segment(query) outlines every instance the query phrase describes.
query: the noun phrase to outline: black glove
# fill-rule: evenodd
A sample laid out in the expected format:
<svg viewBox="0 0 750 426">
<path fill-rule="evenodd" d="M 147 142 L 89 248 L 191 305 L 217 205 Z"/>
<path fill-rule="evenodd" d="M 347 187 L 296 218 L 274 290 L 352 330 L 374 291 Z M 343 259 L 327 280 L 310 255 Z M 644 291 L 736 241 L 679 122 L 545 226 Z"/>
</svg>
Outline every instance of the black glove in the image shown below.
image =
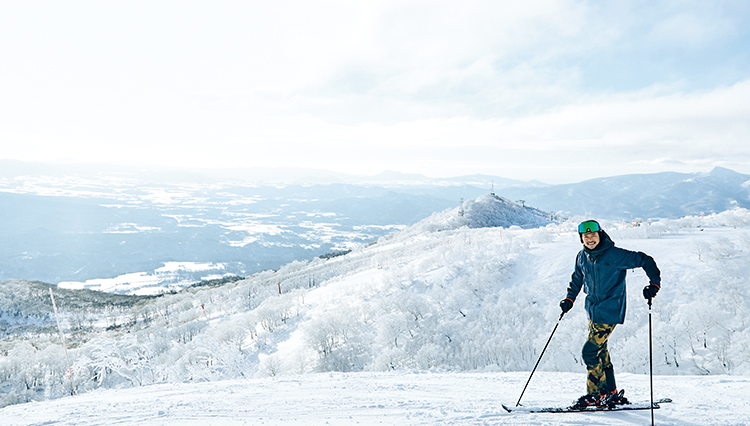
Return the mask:
<svg viewBox="0 0 750 426">
<path fill-rule="evenodd" d="M 654 284 L 649 284 L 648 286 L 644 287 L 643 292 L 644 298 L 647 299 L 651 299 L 655 297 L 655 296 L 658 292 L 660 288 L 658 285 Z"/>
<path fill-rule="evenodd" d="M 573 301 L 571 301 L 568 297 L 560 302 L 560 306 L 563 314 L 564 314 L 571 310 L 573 306 Z"/>
</svg>

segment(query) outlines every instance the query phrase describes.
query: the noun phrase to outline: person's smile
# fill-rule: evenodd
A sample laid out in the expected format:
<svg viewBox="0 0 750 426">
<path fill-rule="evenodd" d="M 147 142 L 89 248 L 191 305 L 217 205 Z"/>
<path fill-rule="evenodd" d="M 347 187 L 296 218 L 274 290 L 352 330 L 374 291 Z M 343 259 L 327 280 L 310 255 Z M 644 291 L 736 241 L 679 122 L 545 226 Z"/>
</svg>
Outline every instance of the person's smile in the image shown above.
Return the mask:
<svg viewBox="0 0 750 426">
<path fill-rule="evenodd" d="M 600 241 L 600 238 L 598 232 L 587 232 L 583 234 L 583 244 L 589 249 L 593 249 L 597 247 Z"/>
</svg>

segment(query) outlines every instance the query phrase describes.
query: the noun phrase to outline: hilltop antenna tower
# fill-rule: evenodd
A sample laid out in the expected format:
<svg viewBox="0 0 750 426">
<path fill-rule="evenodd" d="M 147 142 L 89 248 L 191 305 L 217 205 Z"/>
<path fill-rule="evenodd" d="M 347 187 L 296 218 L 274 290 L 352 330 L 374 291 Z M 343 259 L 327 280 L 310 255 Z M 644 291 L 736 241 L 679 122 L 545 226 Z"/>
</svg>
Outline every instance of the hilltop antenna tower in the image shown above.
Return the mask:
<svg viewBox="0 0 750 426">
<path fill-rule="evenodd" d="M 494 190 L 494 180 L 493 178 L 491 185 L 491 191 L 490 193 L 491 195 L 495 195 Z"/>
</svg>

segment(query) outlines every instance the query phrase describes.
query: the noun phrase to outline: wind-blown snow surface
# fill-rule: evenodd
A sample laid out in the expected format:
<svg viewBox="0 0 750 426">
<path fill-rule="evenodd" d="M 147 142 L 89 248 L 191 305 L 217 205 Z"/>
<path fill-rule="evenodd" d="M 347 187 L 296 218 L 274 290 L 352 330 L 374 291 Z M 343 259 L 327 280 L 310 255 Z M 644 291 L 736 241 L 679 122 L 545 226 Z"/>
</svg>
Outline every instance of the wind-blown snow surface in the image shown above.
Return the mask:
<svg viewBox="0 0 750 426">
<path fill-rule="evenodd" d="M 491 211 L 464 209 L 435 215 L 400 232 L 336 258 L 297 263 L 219 287 L 195 289 L 146 301 L 127 310 L 112 309 L 104 319 L 97 313 L 62 312 L 71 344 L 72 382 L 59 341 L 54 335 L 25 335 L 1 343 L 2 405 L 59 397 L 75 386 L 80 396 L 2 408 L 0 418 L 10 424 L 179 424 L 281 424 L 337 424 L 532 423 L 647 424 L 645 413 L 540 415 L 502 413 L 499 403 L 514 404 L 559 315 L 558 301 L 563 297 L 580 243 L 574 227 L 581 218 L 531 229 L 468 226 L 477 217 L 500 217 Z M 750 285 L 750 211 L 738 209 L 716 215 L 663 221 L 632 228 L 628 223 L 602 222 L 618 246 L 652 254 L 662 270 L 663 287 L 653 306 L 655 388 L 658 396 L 670 396 L 676 401 L 657 412 L 661 424 L 745 424 L 750 410 L 745 396 L 750 387 Z M 579 355 L 587 331 L 581 299 L 561 323 L 525 396 L 526 405 L 566 405 L 585 392 L 585 370 Z M 633 401 L 648 399 L 648 308 L 639 291 L 648 281 L 641 269 L 630 273 L 627 322 L 617 328 L 609 344 L 620 386 Z M 476 207 L 497 205 L 492 199 L 478 200 Z"/>
</svg>

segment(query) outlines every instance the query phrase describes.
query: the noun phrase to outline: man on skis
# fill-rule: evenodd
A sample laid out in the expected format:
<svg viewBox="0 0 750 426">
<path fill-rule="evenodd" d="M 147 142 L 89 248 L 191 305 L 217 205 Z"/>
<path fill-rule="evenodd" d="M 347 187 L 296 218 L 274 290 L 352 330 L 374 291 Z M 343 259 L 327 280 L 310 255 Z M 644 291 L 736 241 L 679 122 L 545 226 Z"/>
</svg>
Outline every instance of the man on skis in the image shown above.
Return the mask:
<svg viewBox="0 0 750 426">
<path fill-rule="evenodd" d="M 588 338 L 582 349 L 582 357 L 587 367 L 587 394 L 581 397 L 572 408 L 581 409 L 591 405 L 602 406 L 611 406 L 629 403 L 623 395 L 623 391 L 618 392 L 615 381 L 614 371 L 607 348 L 607 341 L 616 325 L 624 323 L 626 304 L 626 291 L 625 278 L 628 269 L 643 268 L 651 283 L 643 289 L 643 294 L 646 299 L 652 299 L 660 289 L 660 272 L 653 258 L 645 253 L 618 248 L 597 221 L 589 220 L 581 223 L 578 228 L 579 237 L 584 247 L 578 254 L 566 297 L 559 303 L 563 313 L 567 313 L 572 307 L 582 287 L 586 295 L 585 304 L 588 320 Z"/>
</svg>

